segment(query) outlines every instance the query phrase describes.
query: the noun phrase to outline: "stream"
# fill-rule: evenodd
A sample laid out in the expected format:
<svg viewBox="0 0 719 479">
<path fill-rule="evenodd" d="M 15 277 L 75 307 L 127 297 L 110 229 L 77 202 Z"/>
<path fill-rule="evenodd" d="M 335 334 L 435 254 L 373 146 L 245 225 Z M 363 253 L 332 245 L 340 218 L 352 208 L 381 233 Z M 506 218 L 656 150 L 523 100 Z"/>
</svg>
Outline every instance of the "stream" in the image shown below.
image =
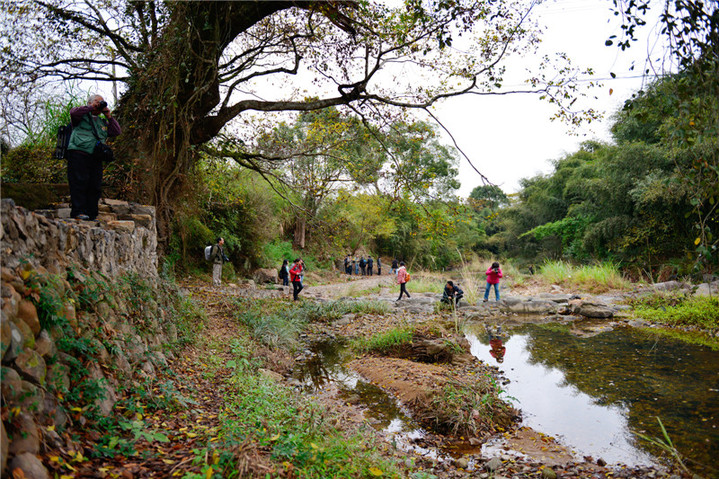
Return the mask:
<svg viewBox="0 0 719 479">
<path fill-rule="evenodd" d="M 526 324 L 502 331 L 504 354 L 501 364 L 492 354 L 484 324 L 470 324 L 465 331 L 473 355 L 489 364 L 498 366 L 506 380 L 504 398 L 522 411 L 524 425 L 551 436 L 572 449 L 578 459 L 587 456 L 613 463 L 635 466 L 655 464 L 662 451 L 637 437 L 637 433 L 654 438 L 663 438 L 657 417 L 661 420 L 675 446 L 688 461 L 689 468 L 713 476 L 719 475 L 716 459 L 719 455 L 719 352 L 627 327 L 612 329 L 586 322 L 567 324 Z M 330 381 L 336 383 L 344 400 L 365 406 L 374 426 L 404 450 L 412 450 L 436 458 L 444 456 L 445 452 L 423 449 L 414 443 L 426 433 L 412 421 L 408 413 L 381 389 L 364 381 L 355 373 L 343 366 L 352 357 L 340 340 L 332 339 L 314 344 L 298 378 L 306 388 L 315 389 Z"/>
</svg>

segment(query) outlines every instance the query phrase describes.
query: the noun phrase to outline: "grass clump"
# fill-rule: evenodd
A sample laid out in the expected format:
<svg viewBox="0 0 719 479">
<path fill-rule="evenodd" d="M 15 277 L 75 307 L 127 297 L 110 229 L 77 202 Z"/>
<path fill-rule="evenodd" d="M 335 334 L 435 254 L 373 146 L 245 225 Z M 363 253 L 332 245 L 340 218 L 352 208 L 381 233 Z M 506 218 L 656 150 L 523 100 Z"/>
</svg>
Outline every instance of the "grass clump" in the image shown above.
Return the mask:
<svg viewBox="0 0 719 479">
<path fill-rule="evenodd" d="M 656 322 L 673 326 L 693 326 L 705 329 L 719 329 L 719 297 L 689 297 L 682 295 L 668 295 L 656 294 L 634 300 L 631 304 L 634 308 L 634 315 L 641 318 Z"/>
<path fill-rule="evenodd" d="M 352 349 L 360 353 L 386 353 L 411 342 L 415 331 L 411 328 L 405 327 L 403 328 L 393 329 L 385 332 L 376 334 L 368 338 L 362 338 L 353 340 L 350 345 Z"/>
<path fill-rule="evenodd" d="M 223 451 L 233 451 L 251 444 L 257 449 L 270 451 L 270 459 L 282 471 L 295 477 L 362 477 L 383 475 L 391 477 L 399 475 L 399 468 L 390 460 L 380 456 L 372 435 L 360 431 L 346 436 L 337 431 L 329 422 L 333 419 L 321 406 L 266 378 L 239 371 L 228 380 L 229 391 L 226 400 L 226 407 L 220 418 L 220 427 L 217 433 L 218 441 L 212 446 L 213 450 L 197 451 L 197 461 L 215 457 L 219 460 L 204 466 L 203 473 L 210 477 L 215 471 L 223 477 L 253 477 L 265 469 L 253 471 L 260 461 L 239 462 L 236 456 L 228 455 L 225 459 Z M 214 471 L 206 473 L 212 467 Z"/>
<path fill-rule="evenodd" d="M 595 265 L 590 265 L 576 266 L 564 261 L 549 261 L 540 267 L 539 276 L 547 282 L 554 284 L 567 285 L 584 289 L 593 292 L 602 292 L 611 289 L 628 289 L 632 284 L 626 279 L 625 279 L 619 270 L 617 265 L 610 263 L 603 263 Z"/>
<path fill-rule="evenodd" d="M 515 413 L 509 405 L 500 398 L 504 392 L 493 377 L 488 374 L 465 381 L 449 381 L 443 387 L 440 393 L 434 396 L 430 404 L 430 409 L 434 424 L 434 428 L 440 432 L 477 437 L 484 437 L 509 427 L 515 418 Z"/>
</svg>

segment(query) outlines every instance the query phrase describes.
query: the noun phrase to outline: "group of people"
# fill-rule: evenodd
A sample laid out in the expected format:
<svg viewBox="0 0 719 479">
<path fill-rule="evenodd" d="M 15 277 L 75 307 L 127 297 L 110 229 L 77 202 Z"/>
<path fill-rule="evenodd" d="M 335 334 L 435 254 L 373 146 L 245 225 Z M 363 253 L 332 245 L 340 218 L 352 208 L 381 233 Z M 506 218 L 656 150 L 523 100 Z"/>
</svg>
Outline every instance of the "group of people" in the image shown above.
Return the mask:
<svg viewBox="0 0 719 479">
<path fill-rule="evenodd" d="M 344 259 L 344 266 L 345 274 L 350 275 L 372 276 L 374 273 L 375 260 L 370 256 L 366 259 L 362 255 L 359 260 L 355 257 L 353 258 L 348 254 Z M 382 265 L 381 260 L 378 256 L 376 261 L 377 271 L 377 275 L 381 275 Z"/>
</svg>

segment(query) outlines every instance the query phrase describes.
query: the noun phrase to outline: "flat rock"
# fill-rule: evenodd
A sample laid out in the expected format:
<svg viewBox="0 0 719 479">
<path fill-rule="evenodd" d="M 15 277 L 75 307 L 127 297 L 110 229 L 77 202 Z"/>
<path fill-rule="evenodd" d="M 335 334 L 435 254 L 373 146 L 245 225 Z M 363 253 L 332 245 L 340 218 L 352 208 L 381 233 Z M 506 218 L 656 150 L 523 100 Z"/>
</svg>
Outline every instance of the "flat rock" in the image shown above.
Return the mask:
<svg viewBox="0 0 719 479">
<path fill-rule="evenodd" d="M 498 469 L 498 468 L 502 466 L 502 462 L 500 458 L 496 457 L 494 457 L 485 463 L 485 468 L 490 471 L 494 471 Z"/>
<path fill-rule="evenodd" d="M 511 304 L 506 303 L 501 306 L 501 310 L 521 314 L 552 314 L 557 312 L 558 308 L 558 304 L 554 301 L 534 300 L 527 300 L 529 301 L 519 302 Z"/>
<path fill-rule="evenodd" d="M 15 359 L 15 364 L 22 374 L 39 384 L 44 385 L 47 371 L 45 362 L 41 355 L 32 349 L 24 349 Z"/>
<path fill-rule="evenodd" d="M 135 223 L 132 221 L 123 221 L 117 220 L 119 221 L 109 221 L 106 226 L 119 232 L 130 233 L 134 232 L 135 228 Z"/>
<path fill-rule="evenodd" d="M 611 318 L 614 314 L 614 310 L 608 306 L 603 304 L 587 302 L 581 302 L 581 301 L 573 305 L 572 313 L 591 318 Z"/>
</svg>

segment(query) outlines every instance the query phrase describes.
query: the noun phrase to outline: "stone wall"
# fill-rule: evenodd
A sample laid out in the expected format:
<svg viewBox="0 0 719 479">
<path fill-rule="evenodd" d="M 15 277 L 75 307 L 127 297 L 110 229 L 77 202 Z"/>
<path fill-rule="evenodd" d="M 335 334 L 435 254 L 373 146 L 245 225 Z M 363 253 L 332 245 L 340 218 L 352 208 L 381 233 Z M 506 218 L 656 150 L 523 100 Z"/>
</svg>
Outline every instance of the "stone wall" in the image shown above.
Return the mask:
<svg viewBox="0 0 719 479">
<path fill-rule="evenodd" d="M 70 265 L 76 265 L 100 272 L 111 277 L 126 272 L 134 272 L 144 276 L 156 276 L 158 259 L 154 207 L 120 201 L 104 200 L 100 205 L 100 214 L 97 221 L 80 221 L 69 219 L 69 207 L 33 212 L 15 206 L 12 199 L 2 199 L 1 206 L 0 250 L 3 266 L 14 268 L 26 261 L 36 266 L 41 266 L 53 273 L 63 271 Z"/>
<path fill-rule="evenodd" d="M 121 385 L 151 379 L 173 354 L 171 345 L 178 340 L 177 306 L 179 297 L 177 288 L 158 279 L 154 208 L 107 200 L 100 206 L 103 213 L 97 222 L 84 222 L 61 218 L 69 213 L 64 209 L 33 212 L 15 206 L 11 200 L 3 199 L 1 207 L 0 252 L 2 256 L 0 308 L 2 375 L 2 421 L 0 425 L 0 476 L 49 478 L 54 464 L 46 458 L 77 448 L 68 432 L 73 427 L 87 428 L 96 418 L 112 414 Z M 80 384 L 96 384 L 94 396 L 79 392 Z"/>
</svg>

